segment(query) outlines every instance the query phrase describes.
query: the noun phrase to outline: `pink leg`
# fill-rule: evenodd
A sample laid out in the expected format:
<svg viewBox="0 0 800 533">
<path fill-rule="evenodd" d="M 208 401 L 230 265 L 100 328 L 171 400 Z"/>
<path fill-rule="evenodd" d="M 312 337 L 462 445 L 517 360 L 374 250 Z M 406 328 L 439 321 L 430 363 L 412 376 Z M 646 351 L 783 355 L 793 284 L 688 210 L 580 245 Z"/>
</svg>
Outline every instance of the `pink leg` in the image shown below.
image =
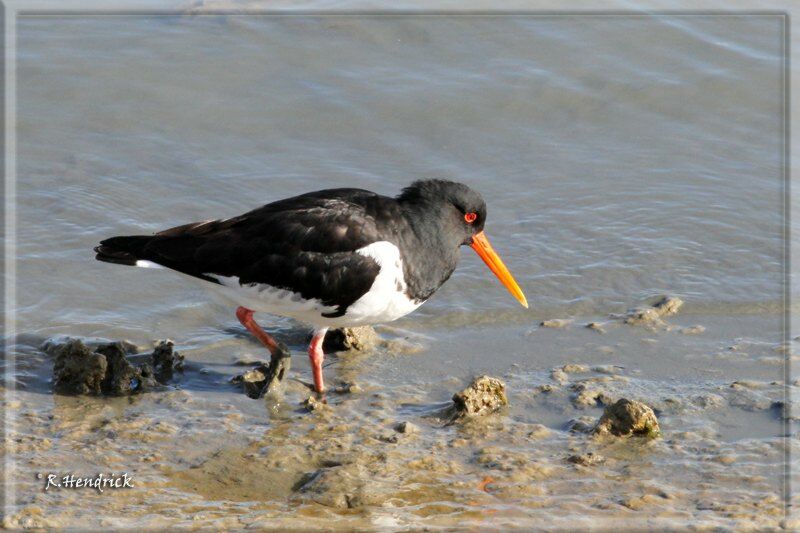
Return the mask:
<svg viewBox="0 0 800 533">
<path fill-rule="evenodd" d="M 236 315 L 241 324 L 247 329 L 269 350 L 272 355 L 278 355 L 281 351 L 281 349 L 273 338 L 268 334 L 257 324 L 253 318 L 254 311 L 251 310 L 244 307 L 238 307 L 236 311 Z"/>
<path fill-rule="evenodd" d="M 322 347 L 323 341 L 328 328 L 323 328 L 315 331 L 309 346 L 308 352 L 313 374 L 315 391 L 321 394 L 324 390 L 323 376 L 322 369 L 322 364 L 324 360 L 324 355 Z"/>
</svg>

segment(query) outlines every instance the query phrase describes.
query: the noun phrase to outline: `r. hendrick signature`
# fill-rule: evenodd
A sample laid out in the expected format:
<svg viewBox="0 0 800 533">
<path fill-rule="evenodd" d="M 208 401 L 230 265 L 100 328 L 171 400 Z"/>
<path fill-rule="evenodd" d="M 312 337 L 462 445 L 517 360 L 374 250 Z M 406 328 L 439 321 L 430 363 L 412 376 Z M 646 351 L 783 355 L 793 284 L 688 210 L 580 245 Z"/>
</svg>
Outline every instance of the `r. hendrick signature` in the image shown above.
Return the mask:
<svg viewBox="0 0 800 533">
<path fill-rule="evenodd" d="M 102 493 L 105 488 L 112 489 L 129 488 L 133 488 L 132 478 L 127 472 L 120 475 L 113 473 L 107 476 L 101 473 L 93 477 L 81 477 L 70 473 L 65 475 L 57 474 L 46 474 L 47 479 L 44 490 L 59 489 L 92 488 Z M 37 479 L 43 479 L 45 476 L 41 473 L 37 474 Z"/>
</svg>

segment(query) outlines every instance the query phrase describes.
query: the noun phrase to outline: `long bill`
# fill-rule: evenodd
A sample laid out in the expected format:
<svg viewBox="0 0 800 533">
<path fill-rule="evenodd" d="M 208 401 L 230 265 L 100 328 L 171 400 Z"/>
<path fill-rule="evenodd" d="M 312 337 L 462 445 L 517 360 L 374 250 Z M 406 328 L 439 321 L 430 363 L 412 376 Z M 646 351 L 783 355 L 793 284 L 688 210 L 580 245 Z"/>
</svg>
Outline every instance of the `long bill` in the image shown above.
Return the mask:
<svg viewBox="0 0 800 533">
<path fill-rule="evenodd" d="M 473 241 L 471 246 L 489 268 L 497 277 L 514 297 L 526 308 L 528 308 L 528 303 L 522 291 L 501 259 L 493 249 L 483 231 L 473 235 Z"/>
</svg>

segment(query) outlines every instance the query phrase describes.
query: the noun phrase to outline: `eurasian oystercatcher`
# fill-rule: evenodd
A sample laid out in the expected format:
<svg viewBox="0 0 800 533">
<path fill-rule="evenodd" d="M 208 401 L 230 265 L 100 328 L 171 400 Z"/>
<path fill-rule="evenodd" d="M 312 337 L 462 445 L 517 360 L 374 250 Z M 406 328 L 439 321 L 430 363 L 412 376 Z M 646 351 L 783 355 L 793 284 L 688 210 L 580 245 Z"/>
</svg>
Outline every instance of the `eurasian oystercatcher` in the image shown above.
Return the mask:
<svg viewBox="0 0 800 533">
<path fill-rule="evenodd" d="M 103 240 L 95 250 L 99 261 L 143 267 L 164 267 L 199 279 L 235 305 L 237 319 L 272 353 L 272 371 L 289 353 L 285 346 L 277 342 L 253 320 L 254 311 L 290 317 L 315 327 L 308 351 L 313 371 L 314 388 L 318 393 L 324 391 L 322 371 L 324 336 L 329 328 L 383 323 L 397 319 L 417 309 L 452 275 L 458 261 L 460 245 L 470 245 L 522 306 L 529 307 L 520 288 L 490 244 L 483 231 L 487 212 L 483 197 L 465 185 L 445 180 L 426 180 L 414 182 L 394 199 L 361 189 L 346 188 L 317 191 L 273 202 L 237 217 L 186 224 L 148 236 L 119 236 Z"/>
</svg>

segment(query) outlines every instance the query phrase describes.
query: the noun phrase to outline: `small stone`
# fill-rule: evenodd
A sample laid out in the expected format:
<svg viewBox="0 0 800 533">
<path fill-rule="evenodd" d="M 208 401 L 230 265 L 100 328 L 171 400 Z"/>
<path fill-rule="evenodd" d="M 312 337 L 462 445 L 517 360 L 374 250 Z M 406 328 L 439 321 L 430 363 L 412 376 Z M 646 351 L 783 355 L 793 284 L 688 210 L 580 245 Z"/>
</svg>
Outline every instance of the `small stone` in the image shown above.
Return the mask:
<svg viewBox="0 0 800 533">
<path fill-rule="evenodd" d="M 390 443 L 394 444 L 399 442 L 400 440 L 399 436 L 395 433 L 386 433 L 388 434 L 383 434 L 379 436 L 378 435 L 378 440 L 382 441 L 383 442 Z"/>
<path fill-rule="evenodd" d="M 255 399 L 260 398 L 266 385 L 269 371 L 269 367 L 263 364 L 240 375 L 235 376 L 231 380 L 232 383 L 237 384 L 242 383 L 244 391 L 248 397 Z"/>
<path fill-rule="evenodd" d="M 589 369 L 587 366 L 579 364 L 566 364 L 560 369 L 566 373 L 585 373 L 589 371 Z"/>
<path fill-rule="evenodd" d="M 329 409 L 329 407 L 324 400 L 319 400 L 313 396 L 309 396 L 302 404 L 309 412 L 318 411 Z"/>
<path fill-rule="evenodd" d="M 567 461 L 571 463 L 583 466 L 593 466 L 605 462 L 605 457 L 599 454 L 596 454 L 592 452 L 589 452 L 585 454 L 576 455 L 572 455 L 567 458 Z"/>
<path fill-rule="evenodd" d="M 613 398 L 603 390 L 588 388 L 584 386 L 579 388 L 576 395 L 573 396 L 572 401 L 573 405 L 578 408 L 589 407 L 596 407 L 613 404 Z"/>
<path fill-rule="evenodd" d="M 335 392 L 340 393 L 357 394 L 362 392 L 363 390 L 358 384 L 354 383 L 344 383 L 337 385 L 334 389 Z"/>
<path fill-rule="evenodd" d="M 649 307 L 640 307 L 629 310 L 625 317 L 624 322 L 631 325 L 647 325 L 664 324 L 661 320 L 662 317 L 670 316 L 676 314 L 679 309 L 683 304 L 683 301 L 676 297 L 666 296 Z"/>
<path fill-rule="evenodd" d="M 407 421 L 404 421 L 399 423 L 394 426 L 395 431 L 405 434 L 413 434 L 419 432 L 419 426 Z"/>
<path fill-rule="evenodd" d="M 648 406 L 640 402 L 623 398 L 607 407 L 594 429 L 594 434 L 609 434 L 617 436 L 639 435 L 652 436 L 657 436 L 660 432 L 658 421 L 652 409 Z"/>
<path fill-rule="evenodd" d="M 625 320 L 625 323 L 631 325 L 637 325 L 650 324 L 658 322 L 660 316 L 654 308 L 649 307 L 647 308 L 639 308 L 630 310 Z"/>
<path fill-rule="evenodd" d="M 476 416 L 488 414 L 497 410 L 509 404 L 505 392 L 505 385 L 500 379 L 488 376 L 482 376 L 474 380 L 469 386 L 459 393 L 454 394 L 453 399 L 455 410 L 458 415 Z"/>
<path fill-rule="evenodd" d="M 670 316 L 676 314 L 684 302 L 679 298 L 671 296 L 666 296 L 652 306 L 659 313 L 659 317 Z"/>
<path fill-rule="evenodd" d="M 561 384 L 562 384 L 568 381 L 568 375 L 564 371 L 559 368 L 551 370 L 551 379 Z"/>
<path fill-rule="evenodd" d="M 380 341 L 379 336 L 371 326 L 359 326 L 361 327 L 332 329 L 326 333 L 322 349 L 326 352 L 351 351 L 366 351 L 371 349 L 378 345 Z"/>
<path fill-rule="evenodd" d="M 540 326 L 546 328 L 563 328 L 571 324 L 574 321 L 571 319 L 551 319 L 540 322 Z"/>
<path fill-rule="evenodd" d="M 606 331 L 602 323 L 598 322 L 591 322 L 585 325 L 586 328 L 596 331 L 599 333 L 605 333 Z"/>
<path fill-rule="evenodd" d="M 159 382 L 164 383 L 172 379 L 174 371 L 182 371 L 184 363 L 184 356 L 173 350 L 175 343 L 171 340 L 167 339 L 158 341 L 152 354 L 152 363 L 156 378 Z"/>
</svg>

